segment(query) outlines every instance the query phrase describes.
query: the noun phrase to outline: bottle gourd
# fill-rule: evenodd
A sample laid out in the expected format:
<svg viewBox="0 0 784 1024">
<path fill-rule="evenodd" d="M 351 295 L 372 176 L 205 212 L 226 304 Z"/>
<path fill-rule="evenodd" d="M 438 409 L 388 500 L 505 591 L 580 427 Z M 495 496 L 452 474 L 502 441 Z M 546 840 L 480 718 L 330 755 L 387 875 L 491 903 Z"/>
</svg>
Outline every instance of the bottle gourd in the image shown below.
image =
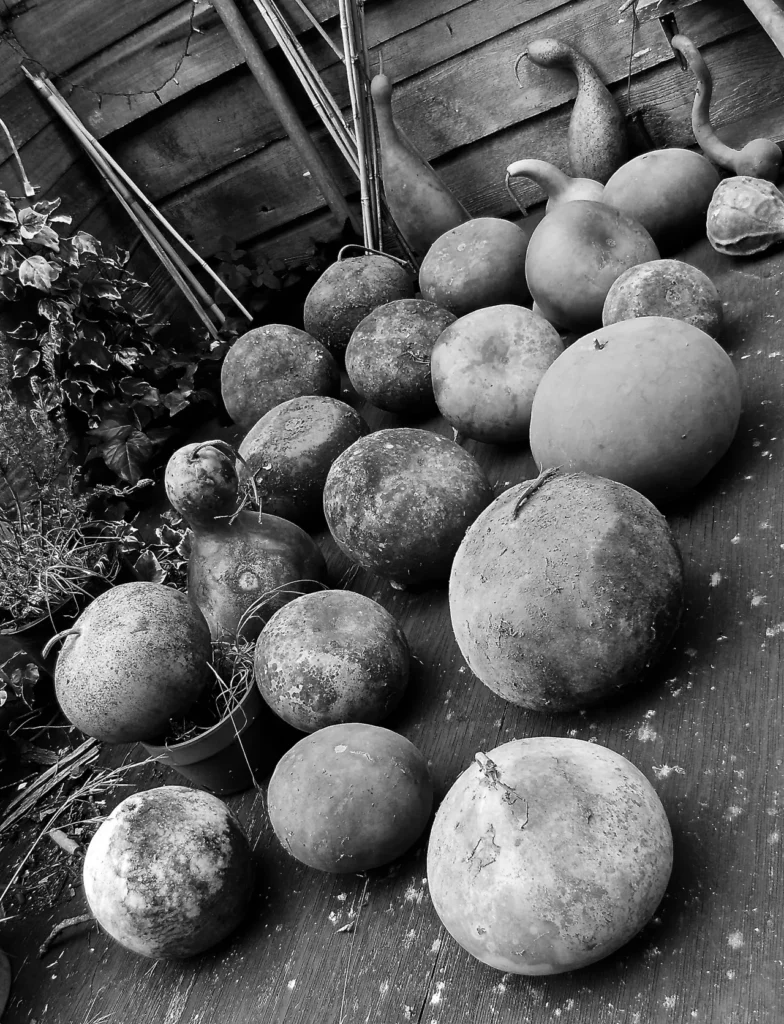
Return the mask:
<svg viewBox="0 0 784 1024">
<path fill-rule="evenodd" d="M 381 161 L 381 174 L 385 198 L 390 213 L 414 256 L 421 260 L 435 240 L 447 231 L 471 219 L 471 215 L 452 193 L 431 166 L 401 134 L 394 121 L 391 102 L 392 86 L 389 78 L 381 73 L 372 78 L 370 89 L 377 122 Z"/>
</svg>

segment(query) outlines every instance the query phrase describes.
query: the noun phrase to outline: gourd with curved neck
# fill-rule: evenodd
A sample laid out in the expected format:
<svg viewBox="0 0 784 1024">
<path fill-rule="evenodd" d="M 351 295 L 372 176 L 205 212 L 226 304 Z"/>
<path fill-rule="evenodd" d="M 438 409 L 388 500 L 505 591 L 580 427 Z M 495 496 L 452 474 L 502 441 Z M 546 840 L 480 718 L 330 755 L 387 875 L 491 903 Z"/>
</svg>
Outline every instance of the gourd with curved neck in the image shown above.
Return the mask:
<svg viewBox="0 0 784 1024">
<path fill-rule="evenodd" d="M 471 219 L 471 215 L 457 199 L 430 165 L 401 134 L 395 123 L 392 111 L 392 84 L 385 74 L 377 74 L 371 81 L 370 90 L 377 122 L 381 160 L 381 174 L 387 206 L 398 228 L 415 256 L 422 258 L 435 240 L 447 231 Z"/>
<path fill-rule="evenodd" d="M 720 167 L 730 170 L 736 175 L 765 179 L 774 183 L 779 179 L 782 163 L 782 151 L 776 143 L 769 139 L 757 138 L 748 142 L 739 150 L 732 149 L 718 137 L 710 121 L 710 109 L 713 85 L 709 68 L 695 44 L 686 35 L 678 34 L 671 39 L 672 48 L 684 57 L 697 82 L 692 111 L 692 126 L 695 139 L 705 155 Z"/>
<path fill-rule="evenodd" d="M 287 602 L 300 595 L 319 588 L 326 579 L 326 564 L 317 543 L 302 529 L 285 518 L 240 509 L 239 484 L 235 463 L 237 452 L 223 441 L 213 441 L 187 445 L 172 454 L 165 471 L 165 489 L 171 505 L 189 525 L 191 545 L 188 560 L 188 596 L 204 615 L 214 640 L 254 640 L 270 616 Z"/>
<path fill-rule="evenodd" d="M 600 201 L 605 185 L 592 179 L 571 177 L 554 165 L 546 161 L 535 159 L 515 161 L 507 167 L 506 173 L 507 187 L 510 179 L 525 177 L 535 182 L 547 194 L 546 212 L 562 203 L 577 200 L 587 200 Z"/>
<path fill-rule="evenodd" d="M 603 184 L 628 157 L 628 142 L 624 119 L 611 94 L 600 78 L 593 64 L 570 44 L 555 38 L 541 38 L 531 42 L 523 53 L 529 61 L 543 68 L 565 68 L 576 74 L 577 90 L 567 134 L 569 160 L 572 176 L 593 179 Z"/>
</svg>

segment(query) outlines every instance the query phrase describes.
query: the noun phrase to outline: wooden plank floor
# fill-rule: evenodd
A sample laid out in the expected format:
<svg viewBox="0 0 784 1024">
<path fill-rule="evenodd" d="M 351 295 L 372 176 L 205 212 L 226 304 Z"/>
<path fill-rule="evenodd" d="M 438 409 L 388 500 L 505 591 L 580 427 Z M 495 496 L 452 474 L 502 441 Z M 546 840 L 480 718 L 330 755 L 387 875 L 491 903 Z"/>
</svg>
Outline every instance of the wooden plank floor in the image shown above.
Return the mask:
<svg viewBox="0 0 784 1024">
<path fill-rule="evenodd" d="M 514 977 L 481 965 L 456 945 L 440 925 L 426 890 L 424 837 L 400 862 L 364 875 L 332 876 L 300 866 L 280 848 L 266 819 L 264 788 L 227 798 L 253 841 L 260 877 L 247 921 L 228 941 L 202 957 L 180 962 L 149 961 L 127 952 L 95 929 L 81 931 L 39 959 L 35 952 L 54 921 L 84 911 L 80 893 L 48 915 L 12 919 L 0 926 L 0 944 L 12 957 L 16 980 L 3 1024 L 224 1024 L 398 1024 L 661 1024 L 774 1024 L 784 1008 L 784 719 L 781 657 L 784 634 L 782 458 L 784 454 L 784 253 L 744 261 L 718 256 L 703 242 L 683 256 L 712 274 L 726 303 L 725 343 L 741 375 L 745 407 L 736 441 L 718 469 L 670 519 L 684 553 L 688 607 L 673 649 L 648 686 L 617 708 L 556 717 L 526 712 L 504 703 L 470 675 L 450 631 L 446 585 L 400 592 L 364 573 L 351 586 L 377 599 L 398 617 L 410 640 L 416 666 L 407 697 L 389 725 L 412 739 L 429 759 L 439 800 L 476 752 L 517 737 L 548 734 L 596 740 L 629 757 L 655 786 L 668 813 L 675 837 L 675 867 L 667 893 L 653 921 L 626 948 L 590 968 L 553 978 Z M 499 490 L 534 474 L 528 454 L 467 442 Z M 348 565 L 322 534 L 335 585 Z M 157 770 L 137 777 L 139 788 L 182 779 Z M 394 425 L 394 417 L 375 414 L 372 426 Z M 442 419 L 426 425 L 449 435 Z M 355 915 L 354 930 L 341 930 Z"/>
</svg>

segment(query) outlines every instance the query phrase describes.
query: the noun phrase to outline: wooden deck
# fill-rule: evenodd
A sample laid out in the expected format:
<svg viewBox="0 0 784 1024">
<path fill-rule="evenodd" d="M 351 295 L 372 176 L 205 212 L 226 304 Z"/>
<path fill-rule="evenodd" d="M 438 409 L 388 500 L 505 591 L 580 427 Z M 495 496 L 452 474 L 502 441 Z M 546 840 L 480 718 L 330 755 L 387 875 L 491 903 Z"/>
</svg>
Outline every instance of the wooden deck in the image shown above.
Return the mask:
<svg viewBox="0 0 784 1024">
<path fill-rule="evenodd" d="M 557 717 L 524 712 L 495 697 L 465 667 L 451 632 L 445 585 L 400 592 L 364 573 L 351 584 L 395 613 L 410 640 L 416 666 L 407 697 L 389 725 L 409 737 L 429 759 L 439 800 L 473 755 L 512 738 L 548 734 L 595 740 L 629 757 L 647 776 L 664 802 L 675 836 L 675 867 L 666 896 L 652 922 L 628 946 L 593 967 L 557 977 L 531 979 L 503 974 L 473 960 L 443 930 L 429 900 L 425 869 L 426 837 L 396 864 L 362 875 L 332 876 L 303 867 L 284 853 L 267 823 L 263 790 L 241 793 L 227 800 L 247 830 L 258 858 L 259 880 L 247 921 L 223 946 L 187 962 L 156 962 L 132 955 L 94 928 L 78 932 L 38 959 L 37 948 L 54 922 L 85 910 L 80 892 L 47 914 L 13 918 L 0 926 L 0 944 L 11 956 L 16 978 L 3 1024 L 225 1024 L 394 1024 L 410 1021 L 426 1024 L 771 1024 L 780 1021 L 784 999 L 784 693 L 781 662 L 784 627 L 782 457 L 784 450 L 784 253 L 744 261 L 718 256 L 703 242 L 683 256 L 712 274 L 726 303 L 725 343 L 742 377 L 745 412 L 732 450 L 688 504 L 670 517 L 687 566 L 687 610 L 676 643 L 650 685 L 618 708 Z M 530 455 L 467 442 L 499 490 L 532 475 Z M 144 769 L 133 780 L 139 788 L 182 781 L 179 776 Z M 320 536 L 336 584 L 348 565 L 327 536 Z M 394 417 L 369 413 L 373 426 L 396 425 Z M 448 435 L 446 423 L 436 418 L 425 425 Z"/>
</svg>

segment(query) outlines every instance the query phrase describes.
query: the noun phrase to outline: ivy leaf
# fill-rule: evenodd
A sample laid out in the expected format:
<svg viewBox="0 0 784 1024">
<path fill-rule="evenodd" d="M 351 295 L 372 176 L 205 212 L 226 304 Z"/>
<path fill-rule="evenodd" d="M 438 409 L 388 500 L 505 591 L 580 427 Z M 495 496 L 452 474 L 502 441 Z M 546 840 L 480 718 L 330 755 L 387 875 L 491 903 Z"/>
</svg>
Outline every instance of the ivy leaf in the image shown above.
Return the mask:
<svg viewBox="0 0 784 1024">
<path fill-rule="evenodd" d="M 33 239 L 46 225 L 47 220 L 46 215 L 27 206 L 18 212 L 18 221 L 21 231 L 22 237 L 29 240 Z"/>
<path fill-rule="evenodd" d="M 60 274 L 60 268 L 55 264 L 48 262 L 43 256 L 35 255 L 26 258 L 19 266 L 19 279 L 22 285 L 28 285 L 46 292 L 51 291 L 52 284 Z"/>
<path fill-rule="evenodd" d="M 16 341 L 28 341 L 37 340 L 39 334 L 39 330 L 33 322 L 25 320 L 20 322 L 18 326 L 13 330 L 6 331 L 6 335 Z"/>
<path fill-rule="evenodd" d="M 167 574 L 154 554 L 150 549 L 145 549 L 133 564 L 133 569 L 138 579 L 143 582 L 162 583 L 165 579 Z"/>
<path fill-rule="evenodd" d="M 101 251 L 100 242 L 88 233 L 83 231 L 78 231 L 70 240 L 72 246 L 75 251 L 79 253 L 92 253 L 100 256 Z"/>
<path fill-rule="evenodd" d="M 50 220 L 66 220 L 70 223 L 71 217 L 67 215 L 58 215 L 56 219 L 48 216 L 61 205 L 61 198 L 56 198 L 51 200 L 39 200 L 33 204 L 33 210 L 42 214 Z"/>
<path fill-rule="evenodd" d="M 143 404 L 152 408 L 156 408 L 160 406 L 161 402 L 160 392 L 146 381 L 139 378 L 125 377 L 120 380 L 119 385 L 121 391 L 129 397 L 135 399 Z"/>
<path fill-rule="evenodd" d="M 8 301 L 13 301 L 16 297 L 19 291 L 19 283 L 12 278 L 6 276 L 0 275 L 0 296 Z"/>
<path fill-rule="evenodd" d="M 13 378 L 22 378 L 28 375 L 32 369 L 39 365 L 41 358 L 41 351 L 33 350 L 25 347 L 21 347 L 16 350 L 13 361 Z"/>
<path fill-rule="evenodd" d="M 0 247 L 0 273 L 4 274 L 13 273 L 18 267 L 20 260 L 19 256 L 15 249 L 9 245 L 5 244 Z"/>
<path fill-rule="evenodd" d="M 155 446 L 148 436 L 131 425 L 124 425 L 111 428 L 101 428 L 87 433 L 91 436 L 97 436 L 101 439 L 97 448 L 107 466 L 122 479 L 135 484 L 141 477 L 141 466 L 151 457 Z"/>
<path fill-rule="evenodd" d="M 135 369 L 139 364 L 142 355 L 138 349 L 130 347 L 120 347 L 114 349 L 114 357 L 117 362 L 125 368 L 129 370 Z"/>
<path fill-rule="evenodd" d="M 44 225 L 30 240 L 30 241 L 51 249 L 55 251 L 59 251 L 60 245 L 60 237 L 55 230 L 48 225 Z"/>
<path fill-rule="evenodd" d="M 16 211 L 5 191 L 0 191 L 0 222 L 16 225 L 18 222 Z"/>
<path fill-rule="evenodd" d="M 94 403 L 93 394 L 97 389 L 92 386 L 89 382 L 71 378 L 61 381 L 61 387 L 62 391 L 66 396 L 70 404 L 75 408 L 79 410 L 89 417 L 92 413 L 94 409 Z"/>
<path fill-rule="evenodd" d="M 121 293 L 113 283 L 109 281 L 95 281 L 89 287 L 90 293 L 99 299 L 107 299 L 115 301 L 122 299 Z"/>
<path fill-rule="evenodd" d="M 173 416 L 185 409 L 190 405 L 189 396 L 179 391 L 174 391 L 164 396 L 163 402 L 164 406 L 168 409 L 171 416 Z"/>
<path fill-rule="evenodd" d="M 102 370 L 108 370 L 112 363 L 111 353 L 98 341 L 93 341 L 85 337 L 80 337 L 70 346 L 70 356 L 73 364 L 84 366 L 93 366 Z"/>
<path fill-rule="evenodd" d="M 55 321 L 60 319 L 63 311 L 63 304 L 47 297 L 45 297 L 39 300 L 37 308 L 39 314 L 49 321 Z"/>
</svg>

